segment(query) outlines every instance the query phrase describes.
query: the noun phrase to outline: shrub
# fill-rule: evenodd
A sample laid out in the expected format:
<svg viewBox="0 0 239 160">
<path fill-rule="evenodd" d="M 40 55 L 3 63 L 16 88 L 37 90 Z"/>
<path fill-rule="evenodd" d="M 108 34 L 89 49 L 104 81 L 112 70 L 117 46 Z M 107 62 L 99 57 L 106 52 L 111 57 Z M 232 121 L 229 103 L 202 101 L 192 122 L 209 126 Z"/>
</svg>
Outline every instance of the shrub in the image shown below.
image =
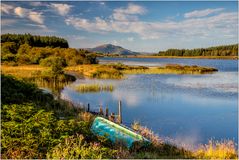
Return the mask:
<svg viewBox="0 0 239 160">
<path fill-rule="evenodd" d="M 116 153 L 116 150 L 113 150 L 109 148 L 107 148 L 103 146 L 99 143 L 97 142 L 87 143 L 85 140 L 84 136 L 82 135 L 76 134 L 78 135 L 67 137 L 69 138 L 65 138 L 64 142 L 61 143 L 54 147 L 52 150 L 47 153 L 47 158 L 50 159 L 97 159 L 114 158 L 114 154 Z"/>
<path fill-rule="evenodd" d="M 64 59 L 60 57 L 52 56 L 41 60 L 40 63 L 40 65 L 44 66 L 51 67 L 52 75 L 56 75 L 63 74 L 63 68 L 67 66 L 66 65 L 65 59 Z"/>
</svg>

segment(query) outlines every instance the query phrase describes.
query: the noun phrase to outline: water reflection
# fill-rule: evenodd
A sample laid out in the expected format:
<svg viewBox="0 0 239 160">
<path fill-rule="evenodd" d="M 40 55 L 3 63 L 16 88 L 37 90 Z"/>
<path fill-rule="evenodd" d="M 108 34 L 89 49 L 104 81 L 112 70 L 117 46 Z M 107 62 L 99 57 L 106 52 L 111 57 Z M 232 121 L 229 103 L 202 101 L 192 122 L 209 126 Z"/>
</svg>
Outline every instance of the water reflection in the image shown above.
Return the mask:
<svg viewBox="0 0 239 160">
<path fill-rule="evenodd" d="M 72 80 L 60 81 L 56 80 L 52 80 L 41 78 L 33 78 L 29 79 L 26 79 L 24 80 L 35 84 L 40 88 L 41 88 L 47 92 L 52 93 L 56 98 L 60 98 L 61 92 L 65 86 L 66 86 L 72 83 L 74 81 Z"/>
<path fill-rule="evenodd" d="M 117 113 L 118 100 L 122 100 L 123 110 L 123 123 L 129 124 L 136 120 L 147 126 L 162 137 L 171 137 L 178 143 L 183 142 L 188 145 L 194 145 L 200 143 L 206 143 L 208 139 L 215 138 L 216 140 L 225 139 L 231 139 L 238 140 L 237 133 L 237 115 L 238 111 L 237 106 L 237 98 L 238 94 L 237 85 L 238 81 L 237 62 L 232 60 L 191 60 L 179 60 L 145 59 L 141 60 L 130 59 L 130 61 L 138 62 L 152 65 L 160 63 L 166 63 L 179 62 L 183 64 L 188 63 L 188 64 L 209 66 L 214 67 L 219 66 L 219 72 L 215 74 L 205 75 L 131 75 L 123 80 L 103 80 L 79 79 L 71 85 L 76 85 L 86 83 L 113 84 L 115 89 L 112 93 L 105 93 L 107 92 L 81 94 L 73 90 L 68 86 L 63 89 L 61 93 L 61 97 L 66 98 L 74 102 L 85 104 L 89 103 L 94 107 L 101 105 L 109 107 L 110 111 Z M 122 59 L 128 63 L 132 63 Z"/>
</svg>

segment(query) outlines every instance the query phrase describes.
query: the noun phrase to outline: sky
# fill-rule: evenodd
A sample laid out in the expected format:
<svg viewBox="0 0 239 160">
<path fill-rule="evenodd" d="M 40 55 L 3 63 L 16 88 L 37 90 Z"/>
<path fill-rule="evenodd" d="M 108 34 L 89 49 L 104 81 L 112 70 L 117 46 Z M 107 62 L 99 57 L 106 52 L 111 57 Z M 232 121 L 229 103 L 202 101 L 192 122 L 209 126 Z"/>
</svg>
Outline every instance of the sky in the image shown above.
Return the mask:
<svg viewBox="0 0 239 160">
<path fill-rule="evenodd" d="M 89 48 L 108 43 L 121 46 L 133 51 L 144 52 L 157 52 L 161 50 L 165 50 L 171 48 L 189 48 L 187 49 L 238 43 L 238 22 L 237 1 L 226 2 L 218 1 L 210 2 L 206 1 L 196 2 L 183 1 L 179 2 L 173 1 L 153 1 L 149 2 L 141 1 L 122 2 L 116 1 L 107 2 L 99 1 L 47 2 L 12 2 L 2 2 L 1 7 L 1 30 L 2 34 L 7 33 L 28 33 L 36 35 L 52 35 L 62 37 L 68 40 L 70 47 L 79 48 Z"/>
</svg>

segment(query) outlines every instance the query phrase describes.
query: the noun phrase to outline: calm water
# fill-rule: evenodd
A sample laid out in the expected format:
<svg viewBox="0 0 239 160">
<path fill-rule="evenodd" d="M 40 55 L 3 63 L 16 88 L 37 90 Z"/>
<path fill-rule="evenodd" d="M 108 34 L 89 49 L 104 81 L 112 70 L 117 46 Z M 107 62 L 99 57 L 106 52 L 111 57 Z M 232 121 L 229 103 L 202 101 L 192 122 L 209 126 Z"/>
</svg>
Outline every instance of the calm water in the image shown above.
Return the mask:
<svg viewBox="0 0 239 160">
<path fill-rule="evenodd" d="M 116 89 L 112 92 L 91 93 L 83 94 L 77 93 L 68 86 L 63 89 L 61 96 L 70 100 L 76 103 L 80 103 L 85 104 L 89 103 L 94 107 L 98 107 L 100 104 L 104 106 L 108 105 L 111 112 L 117 113 L 117 106 L 118 100 L 122 100 L 123 110 L 123 122 L 127 125 L 136 120 L 150 128 L 156 133 L 162 137 L 168 137 L 173 138 L 176 143 L 180 144 L 182 143 L 189 146 L 195 146 L 200 143 L 205 143 L 212 138 L 217 140 L 224 139 L 232 139 L 236 142 L 238 141 L 237 132 L 237 115 L 238 111 L 237 106 L 238 89 L 237 91 L 238 80 L 237 76 L 238 72 L 238 67 L 237 60 L 209 60 L 187 59 L 148 59 L 132 58 L 128 59 L 124 58 L 102 58 L 99 63 L 119 62 L 131 65 L 135 65 L 156 66 L 171 63 L 208 66 L 218 68 L 219 72 L 213 74 L 203 75 L 128 75 L 126 79 L 122 80 L 99 80 L 79 79 L 71 85 L 86 83 L 94 83 L 113 84 Z"/>
</svg>

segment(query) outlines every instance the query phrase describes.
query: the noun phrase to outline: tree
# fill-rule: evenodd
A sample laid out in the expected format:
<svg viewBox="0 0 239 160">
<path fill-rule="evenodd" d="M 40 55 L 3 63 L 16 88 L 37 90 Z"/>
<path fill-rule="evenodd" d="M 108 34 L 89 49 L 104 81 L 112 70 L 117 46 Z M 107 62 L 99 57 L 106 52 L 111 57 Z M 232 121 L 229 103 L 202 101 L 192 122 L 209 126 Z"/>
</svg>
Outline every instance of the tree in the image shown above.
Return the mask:
<svg viewBox="0 0 239 160">
<path fill-rule="evenodd" d="M 65 59 L 61 57 L 52 56 L 47 58 L 46 58 L 42 60 L 41 60 L 40 64 L 43 66 L 51 67 L 52 74 L 55 76 L 58 75 L 65 73 L 64 72 L 63 70 L 66 65 Z"/>
<path fill-rule="evenodd" d="M 29 55 L 29 51 L 30 53 L 31 48 L 28 44 L 24 43 L 26 44 L 21 45 L 18 50 L 16 58 L 17 58 L 17 62 L 21 64 L 29 64 L 31 61 Z"/>
</svg>

